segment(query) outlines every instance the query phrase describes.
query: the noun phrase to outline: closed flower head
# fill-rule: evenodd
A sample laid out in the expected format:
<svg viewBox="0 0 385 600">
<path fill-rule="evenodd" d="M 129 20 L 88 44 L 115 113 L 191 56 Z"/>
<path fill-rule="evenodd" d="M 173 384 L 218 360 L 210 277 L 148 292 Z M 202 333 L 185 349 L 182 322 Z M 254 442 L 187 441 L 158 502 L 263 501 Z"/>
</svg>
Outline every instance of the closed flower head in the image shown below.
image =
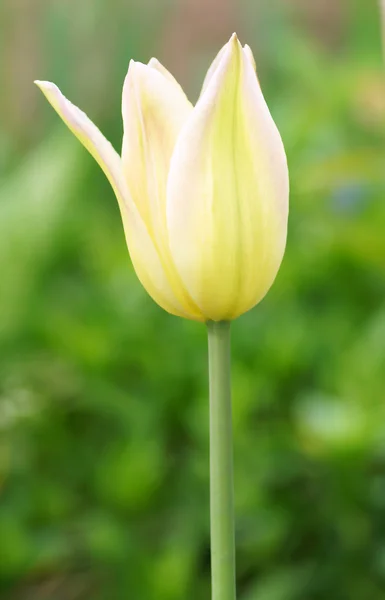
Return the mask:
<svg viewBox="0 0 385 600">
<path fill-rule="evenodd" d="M 288 210 L 288 170 L 282 141 L 265 102 L 256 74 L 254 58 L 248 46 L 242 47 L 235 34 L 221 50 L 208 70 L 198 102 L 193 106 L 171 74 L 155 58 L 146 64 L 131 61 L 124 85 L 122 108 L 124 130 L 122 152 L 120 157 L 97 128 L 82 112 L 65 98 L 53 83 L 36 82 L 60 116 L 98 162 L 108 178 L 118 199 L 130 255 L 140 281 L 155 301 L 170 313 L 198 321 L 234 319 L 254 306 L 262 299 L 274 281 L 285 250 Z"/>
</svg>

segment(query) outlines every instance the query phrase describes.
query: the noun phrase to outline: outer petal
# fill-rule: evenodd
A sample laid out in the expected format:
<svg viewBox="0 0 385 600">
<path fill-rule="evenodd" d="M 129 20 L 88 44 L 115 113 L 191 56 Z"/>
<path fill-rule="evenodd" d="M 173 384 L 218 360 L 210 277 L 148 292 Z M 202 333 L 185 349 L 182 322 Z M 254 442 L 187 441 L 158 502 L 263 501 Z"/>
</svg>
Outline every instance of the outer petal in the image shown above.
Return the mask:
<svg viewBox="0 0 385 600">
<path fill-rule="evenodd" d="M 49 102 L 65 123 L 98 163 L 106 175 L 116 194 L 119 202 L 123 201 L 127 194 L 126 186 L 121 167 L 121 161 L 119 156 L 110 143 L 103 135 L 87 116 L 87 115 L 74 105 L 64 96 L 56 85 L 50 82 L 42 81 L 35 81 L 35 83 L 41 90 Z"/>
<path fill-rule="evenodd" d="M 69 128 L 87 149 L 99 164 L 109 180 L 117 196 L 124 226 L 128 246 L 135 269 L 140 280 L 148 292 L 159 305 L 169 312 L 181 316 L 190 316 L 174 296 L 158 254 L 145 225 L 139 214 L 137 209 L 129 194 L 123 173 L 120 157 L 99 130 L 83 112 L 66 99 L 57 87 L 53 83 L 35 81 L 53 107 Z"/>
<path fill-rule="evenodd" d="M 227 49 L 228 43 L 221 48 L 221 49 L 216 56 L 210 66 L 205 77 L 202 88 L 201 93 L 201 95 L 205 92 L 213 76 L 217 70 L 225 53 Z"/>
<path fill-rule="evenodd" d="M 131 61 L 127 76 L 124 84 L 122 109 L 124 126 L 124 134 L 122 154 L 123 171 L 134 202 L 145 223 L 160 257 L 175 295 L 193 318 L 202 319 L 199 311 L 184 288 L 176 270 L 170 254 L 166 218 L 166 187 L 170 161 L 177 137 L 192 110 L 192 106 L 187 99 L 182 89 L 169 72 L 158 62 L 154 59 L 147 65 Z"/>
<path fill-rule="evenodd" d="M 282 259 L 286 241 L 288 206 L 288 170 L 282 141 L 264 100 L 250 59 L 234 35 L 227 46 L 211 79 L 179 137 L 171 163 L 168 184 L 167 218 L 172 255 L 186 287 L 206 318 L 216 320 L 235 318 L 249 309 L 262 299 L 273 282 Z"/>
<path fill-rule="evenodd" d="M 206 90 L 210 81 L 217 70 L 226 51 L 228 47 L 228 44 L 225 44 L 218 53 L 209 68 L 205 77 L 201 92 L 202 95 Z M 256 70 L 256 64 L 255 59 L 250 46 L 246 44 L 243 49 L 244 49 L 245 54 L 253 66 L 254 70 Z M 236 36 L 236 34 L 233 34 L 234 39 Z"/>
<path fill-rule="evenodd" d="M 168 80 L 179 88 L 178 91 L 179 93 L 182 92 L 184 96 L 184 94 L 183 90 L 177 81 L 174 77 L 159 60 L 154 57 L 152 57 L 148 63 L 149 67 L 154 69 L 163 75 Z"/>
<path fill-rule="evenodd" d="M 156 243 L 162 246 L 167 243 L 166 216 L 166 186 L 170 161 L 177 137 L 192 110 L 192 106 L 187 99 L 182 89 L 164 67 L 153 59 L 148 65 L 131 61 L 127 76 L 124 84 L 122 109 L 124 126 L 122 157 L 124 174 L 134 201 Z"/>
<path fill-rule="evenodd" d="M 256 70 L 256 62 L 252 51 L 249 45 L 247 44 L 246 43 L 243 49 L 244 49 L 245 56 L 246 56 L 252 65 L 254 70 Z"/>
</svg>

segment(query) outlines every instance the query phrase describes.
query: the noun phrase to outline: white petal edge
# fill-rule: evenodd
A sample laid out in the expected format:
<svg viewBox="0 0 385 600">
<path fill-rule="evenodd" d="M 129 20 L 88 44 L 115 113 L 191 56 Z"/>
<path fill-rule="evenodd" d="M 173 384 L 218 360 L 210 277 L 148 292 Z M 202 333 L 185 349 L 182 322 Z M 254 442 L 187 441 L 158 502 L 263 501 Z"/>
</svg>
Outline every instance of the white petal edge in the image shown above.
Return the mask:
<svg viewBox="0 0 385 600">
<path fill-rule="evenodd" d="M 49 102 L 68 127 L 90 153 L 100 166 L 108 179 L 117 197 L 120 209 L 128 247 L 135 270 L 141 283 L 157 303 L 167 311 L 178 316 L 191 318 L 176 299 L 170 287 L 158 254 L 151 238 L 132 200 L 124 178 L 120 157 L 113 147 L 86 114 L 73 104 L 64 96 L 56 85 L 50 82 L 36 80 L 35 84 L 39 87 Z"/>
<path fill-rule="evenodd" d="M 200 96 L 206 91 L 209 84 L 213 76 L 217 70 L 222 59 L 226 51 L 228 44 L 225 44 L 218 53 L 212 62 L 208 70 L 203 83 Z"/>
<path fill-rule="evenodd" d="M 254 71 L 256 71 L 256 63 L 255 58 L 251 49 L 249 45 L 247 44 L 245 44 L 243 48 L 245 56 L 250 62 L 253 67 Z"/>
<path fill-rule="evenodd" d="M 150 66 L 131 60 L 123 88 L 122 109 L 124 128 L 122 152 L 122 170 L 133 200 L 141 216 L 154 243 L 175 296 L 192 318 L 201 320 L 202 316 L 181 282 L 170 254 L 166 218 L 166 188 L 170 161 L 178 135 L 193 108 L 182 89 L 176 81 L 159 62 L 153 59 Z"/>
<path fill-rule="evenodd" d="M 131 192 L 132 197 L 153 238 L 161 243 L 165 236 L 165 207 L 166 187 L 169 163 L 177 137 L 192 108 L 182 89 L 169 72 L 156 60 L 152 58 L 152 66 L 131 60 L 123 88 L 122 103 L 122 112 L 124 128 L 122 155 L 123 174 Z"/>
<path fill-rule="evenodd" d="M 175 84 L 183 91 L 182 87 L 180 85 L 173 75 L 168 70 L 157 58 L 153 57 L 152 57 L 148 63 L 148 67 L 152 68 L 160 73 L 167 79 L 174 84 Z"/>
<path fill-rule="evenodd" d="M 228 45 L 232 41 L 237 39 L 236 33 L 233 33 L 230 39 L 230 42 L 226 43 L 220 50 L 212 62 L 209 68 L 205 77 L 201 92 L 201 96 L 206 90 L 208 85 L 214 74 L 218 68 Z M 249 45 L 245 44 L 243 48 L 248 59 L 251 63 L 255 71 L 256 69 L 256 64 L 254 56 L 252 51 Z"/>
</svg>

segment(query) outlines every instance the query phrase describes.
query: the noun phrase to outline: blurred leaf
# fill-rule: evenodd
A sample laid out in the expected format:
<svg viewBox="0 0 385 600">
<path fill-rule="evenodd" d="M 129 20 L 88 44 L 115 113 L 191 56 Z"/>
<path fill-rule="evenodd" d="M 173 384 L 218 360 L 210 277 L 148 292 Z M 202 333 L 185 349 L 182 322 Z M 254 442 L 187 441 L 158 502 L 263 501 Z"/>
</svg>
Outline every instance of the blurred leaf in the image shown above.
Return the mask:
<svg viewBox="0 0 385 600">
<path fill-rule="evenodd" d="M 0 305 L 0 337 L 8 336 L 20 322 L 28 304 L 30 292 L 38 283 L 38 273 L 44 263 L 50 259 L 49 255 L 54 247 L 65 211 L 71 210 L 69 201 L 79 181 L 81 165 L 71 140 L 64 134 L 48 141 L 30 155 L 0 186 L 0 262 L 1 282 Z"/>
</svg>

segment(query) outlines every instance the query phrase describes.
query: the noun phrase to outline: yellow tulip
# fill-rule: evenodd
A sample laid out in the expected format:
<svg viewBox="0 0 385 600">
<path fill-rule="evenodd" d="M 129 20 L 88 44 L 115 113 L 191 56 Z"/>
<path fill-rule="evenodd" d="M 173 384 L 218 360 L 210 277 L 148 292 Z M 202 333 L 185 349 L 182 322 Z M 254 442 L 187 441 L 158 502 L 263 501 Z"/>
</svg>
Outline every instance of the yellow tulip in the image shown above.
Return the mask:
<svg viewBox="0 0 385 600">
<path fill-rule="evenodd" d="M 274 281 L 283 256 L 286 242 L 289 188 L 287 163 L 281 138 L 264 100 L 256 74 L 254 58 L 248 45 L 243 48 L 234 34 L 210 66 L 198 101 L 194 108 L 172 75 L 154 58 L 146 65 L 131 60 L 124 86 L 122 107 L 124 131 L 121 157 L 86 115 L 65 98 L 53 83 L 36 82 L 59 115 L 97 161 L 110 181 L 119 202 L 128 248 L 138 277 L 149 294 L 159 305 L 172 314 L 199 321 L 231 320 L 250 309 L 263 298 Z"/>
</svg>

